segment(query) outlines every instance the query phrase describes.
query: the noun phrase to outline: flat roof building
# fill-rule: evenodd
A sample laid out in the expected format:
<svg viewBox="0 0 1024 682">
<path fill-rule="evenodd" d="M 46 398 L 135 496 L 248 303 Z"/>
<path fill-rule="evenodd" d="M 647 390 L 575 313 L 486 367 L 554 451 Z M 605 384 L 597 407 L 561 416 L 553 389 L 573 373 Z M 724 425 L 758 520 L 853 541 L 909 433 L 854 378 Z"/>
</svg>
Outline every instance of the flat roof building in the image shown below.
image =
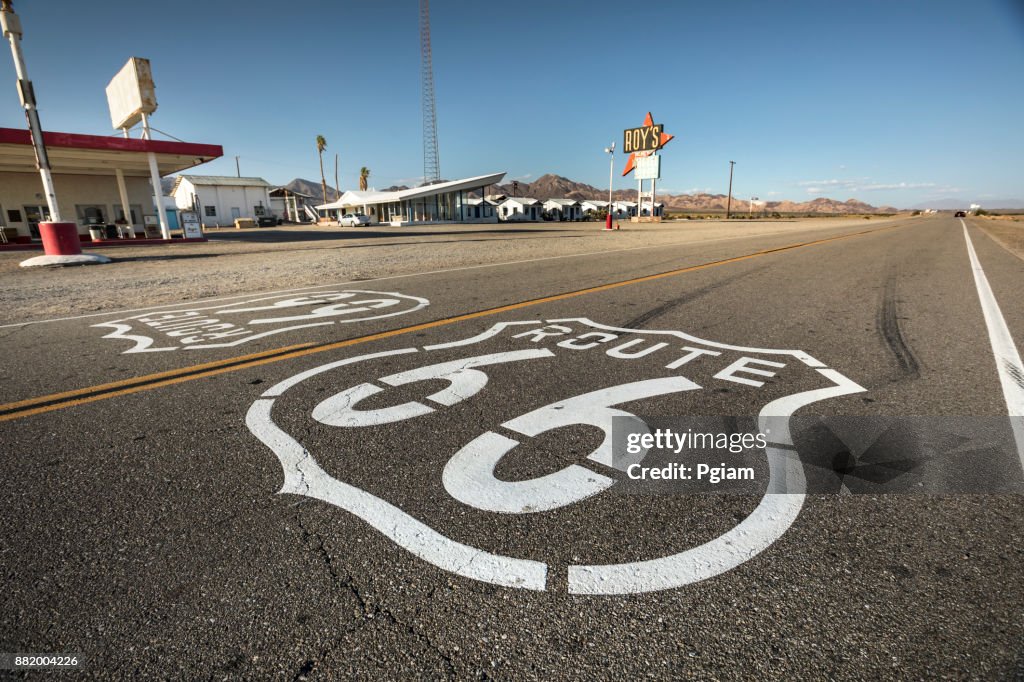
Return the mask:
<svg viewBox="0 0 1024 682">
<path fill-rule="evenodd" d="M 506 173 L 502 172 L 451 181 L 443 182 L 410 189 L 390 191 L 346 191 L 337 201 L 316 206 L 323 217 L 336 219 L 347 213 L 362 213 L 370 217 L 371 222 L 400 226 L 412 224 L 421 224 L 475 221 L 477 205 L 470 203 L 472 191 L 483 197 L 486 187 L 500 182 Z"/>
<path fill-rule="evenodd" d="M 134 233 L 144 231 L 146 223 L 155 224 L 156 210 L 147 153 L 154 152 L 160 176 L 188 169 L 222 156 L 223 148 L 217 145 L 52 132 L 44 132 L 43 137 L 52 169 L 61 214 L 67 221 L 75 220 L 80 235 L 88 235 L 90 226 L 123 222 L 125 228 Z M 50 219 L 30 136 L 27 129 L 0 128 L 0 226 L 7 241 L 31 242 L 39 238 L 38 224 Z M 163 195 L 158 187 L 155 194 Z M 125 202 L 129 207 L 126 217 Z"/>
</svg>

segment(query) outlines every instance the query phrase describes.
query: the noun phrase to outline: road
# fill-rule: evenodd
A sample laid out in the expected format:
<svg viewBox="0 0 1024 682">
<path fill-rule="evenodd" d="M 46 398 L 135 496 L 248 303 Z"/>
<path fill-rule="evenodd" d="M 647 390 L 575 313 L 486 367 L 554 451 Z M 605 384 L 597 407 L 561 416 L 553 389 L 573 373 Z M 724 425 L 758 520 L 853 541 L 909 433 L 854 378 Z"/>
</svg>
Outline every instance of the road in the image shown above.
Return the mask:
<svg viewBox="0 0 1024 682">
<path fill-rule="evenodd" d="M 1012 678 L 1024 675 L 1024 505 L 1021 501 L 1021 434 L 1008 417 L 1024 393 L 1017 352 L 1024 346 L 1024 264 L 970 222 L 939 215 L 819 230 L 524 262 L 334 285 L 0 328 L 5 359 L 0 404 L 3 613 L 0 617 L 0 651 L 81 653 L 86 673 L 98 677 L 360 679 L 408 677 L 502 679 L 684 678 Z M 630 482 L 608 449 L 612 413 L 649 417 L 720 416 L 771 424 L 770 445 L 749 458 L 763 490 L 741 494 L 699 494 L 649 489 L 624 494 Z M 853 420 L 844 442 L 854 456 L 897 419 L 910 419 L 889 451 L 924 452 L 902 469 L 886 460 L 884 481 L 806 461 L 803 432 L 791 414 Z M 920 446 L 945 428 L 941 446 Z"/>
</svg>

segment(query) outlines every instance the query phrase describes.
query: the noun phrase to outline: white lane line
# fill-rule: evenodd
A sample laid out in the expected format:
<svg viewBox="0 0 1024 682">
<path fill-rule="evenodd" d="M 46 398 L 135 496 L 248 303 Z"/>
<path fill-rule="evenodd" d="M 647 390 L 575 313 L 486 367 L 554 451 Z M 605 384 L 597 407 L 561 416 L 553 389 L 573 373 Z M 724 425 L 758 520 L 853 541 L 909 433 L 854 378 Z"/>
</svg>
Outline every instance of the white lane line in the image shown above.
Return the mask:
<svg viewBox="0 0 1024 682">
<path fill-rule="evenodd" d="M 1022 466 L 1024 468 L 1024 364 L 1012 337 L 975 251 L 964 220 L 961 219 L 964 235 L 978 293 L 1010 420 Z"/>
<path fill-rule="evenodd" d="M 114 311 L 12 323 L 0 324 L 0 329 L 5 328 L 117 315 L 154 310 L 174 310 L 212 302 L 225 301 L 261 296 L 307 291 L 323 288 L 383 281 L 430 275 L 538 262 L 560 259 L 585 257 L 596 255 L 621 253 L 640 250 L 661 249 L 677 246 L 705 245 L 756 237 L 767 237 L 787 233 L 784 230 L 756 235 L 743 235 L 698 241 L 635 247 L 542 257 L 537 258 L 426 271 L 367 279 L 351 280 L 296 288 L 254 292 L 217 298 L 202 298 L 187 302 L 173 303 Z M 799 234 L 804 231 L 799 231 L 794 234 Z"/>
</svg>

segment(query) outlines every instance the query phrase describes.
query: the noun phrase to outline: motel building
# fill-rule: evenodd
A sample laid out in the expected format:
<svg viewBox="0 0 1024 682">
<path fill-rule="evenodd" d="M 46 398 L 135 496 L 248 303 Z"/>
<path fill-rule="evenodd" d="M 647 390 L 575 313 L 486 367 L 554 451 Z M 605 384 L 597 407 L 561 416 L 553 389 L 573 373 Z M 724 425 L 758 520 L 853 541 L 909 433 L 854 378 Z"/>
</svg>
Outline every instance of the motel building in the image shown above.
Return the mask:
<svg viewBox="0 0 1024 682">
<path fill-rule="evenodd" d="M 547 218 L 557 221 L 577 221 L 582 220 L 583 216 L 582 210 L 580 202 L 570 199 L 549 199 L 543 203 L 543 209 Z"/>
<path fill-rule="evenodd" d="M 88 242 L 90 227 L 113 226 L 105 228 L 105 238 L 160 236 L 153 189 L 150 183 L 149 152 L 155 155 L 158 172 L 162 176 L 188 169 L 222 156 L 223 148 L 217 145 L 52 132 L 43 135 L 53 173 L 56 191 L 63 220 L 77 223 L 80 239 Z M 0 244 L 11 243 L 31 244 L 40 240 L 39 223 L 49 221 L 50 217 L 28 129 L 0 128 Z"/>
<path fill-rule="evenodd" d="M 490 211 L 470 197 L 471 192 L 484 197 L 486 187 L 500 182 L 506 173 L 501 172 L 403 190 L 393 191 L 346 191 L 337 201 L 315 206 L 322 220 L 335 221 L 347 213 L 364 213 L 375 224 L 387 224 L 391 226 L 464 222 L 491 221 L 490 216 L 484 217 Z"/>
<path fill-rule="evenodd" d="M 507 198 L 499 204 L 498 209 L 499 220 L 506 222 L 537 222 L 542 219 L 544 207 L 542 203 L 537 199 L 525 197 L 515 197 L 511 198 Z"/>
<path fill-rule="evenodd" d="M 299 192 L 283 187 L 278 187 L 270 190 L 269 195 L 273 214 L 283 218 L 286 222 L 303 223 L 316 220 L 318 216 L 312 207 L 315 203 L 314 198 L 310 195 Z"/>
</svg>

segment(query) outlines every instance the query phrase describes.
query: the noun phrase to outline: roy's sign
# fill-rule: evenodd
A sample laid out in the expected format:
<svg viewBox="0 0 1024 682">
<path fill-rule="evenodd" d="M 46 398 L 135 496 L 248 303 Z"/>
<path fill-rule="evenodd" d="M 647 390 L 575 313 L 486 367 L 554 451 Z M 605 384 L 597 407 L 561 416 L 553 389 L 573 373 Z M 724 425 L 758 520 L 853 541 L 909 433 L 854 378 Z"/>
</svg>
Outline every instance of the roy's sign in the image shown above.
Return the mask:
<svg viewBox="0 0 1024 682">
<path fill-rule="evenodd" d="M 645 151 L 653 151 L 659 149 L 662 145 L 663 124 L 652 124 L 624 130 L 624 139 L 623 152 L 630 153 Z"/>
</svg>

